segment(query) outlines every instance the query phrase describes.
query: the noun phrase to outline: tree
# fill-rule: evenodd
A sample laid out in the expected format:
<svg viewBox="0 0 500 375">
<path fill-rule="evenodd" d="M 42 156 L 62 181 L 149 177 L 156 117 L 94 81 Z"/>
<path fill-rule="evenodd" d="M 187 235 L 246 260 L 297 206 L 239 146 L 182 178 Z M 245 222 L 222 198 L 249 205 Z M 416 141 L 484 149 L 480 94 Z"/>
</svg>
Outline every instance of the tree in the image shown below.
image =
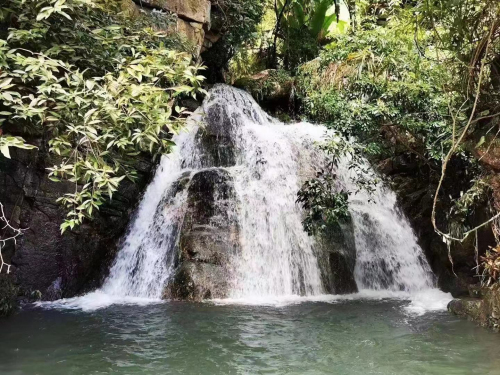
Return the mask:
<svg viewBox="0 0 500 375">
<path fill-rule="evenodd" d="M 122 13 L 119 2 L 108 0 L 10 0 L 0 7 L 0 19 L 3 25 L 0 32 L 0 123 L 2 127 L 0 138 L 0 150 L 4 157 L 9 157 L 9 147 L 31 148 L 21 138 L 5 135 L 20 129 L 46 134 L 51 153 L 58 158 L 58 163 L 48 170 L 53 181 L 68 180 L 74 183 L 75 191 L 58 199 L 68 210 L 67 220 L 61 225 L 62 231 L 80 224 L 86 218 L 90 218 L 106 199 L 110 199 L 124 178 L 134 179 L 136 175 L 133 165 L 134 157 L 140 153 L 147 152 L 153 155 L 169 151 L 173 144 L 170 138 L 183 127 L 185 110 L 175 105 L 180 97 L 202 93 L 201 83 L 204 78 L 197 73 L 200 67 L 192 64 L 190 54 L 178 51 L 183 48 L 176 37 L 154 29 L 142 18 L 133 19 Z"/>
</svg>

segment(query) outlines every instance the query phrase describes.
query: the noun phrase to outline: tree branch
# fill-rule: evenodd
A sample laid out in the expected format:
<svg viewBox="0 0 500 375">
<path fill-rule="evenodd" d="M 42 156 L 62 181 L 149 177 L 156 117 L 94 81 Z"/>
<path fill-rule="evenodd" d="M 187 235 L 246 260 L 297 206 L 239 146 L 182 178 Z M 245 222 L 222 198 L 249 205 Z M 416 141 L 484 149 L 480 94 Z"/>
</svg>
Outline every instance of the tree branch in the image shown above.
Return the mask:
<svg viewBox="0 0 500 375">
<path fill-rule="evenodd" d="M 9 274 L 11 265 L 5 262 L 2 254 L 2 250 L 6 245 L 8 241 L 13 241 L 15 245 L 17 242 L 17 237 L 21 236 L 25 230 L 28 230 L 29 228 L 24 229 L 14 228 L 6 217 L 4 210 L 4 207 L 2 203 L 0 203 L 0 222 L 5 223 L 1 229 L 3 230 L 3 234 L 0 238 L 0 274 L 5 267 L 6 269 L 6 273 Z M 10 232 L 13 234 L 4 236 L 6 232 Z"/>
</svg>

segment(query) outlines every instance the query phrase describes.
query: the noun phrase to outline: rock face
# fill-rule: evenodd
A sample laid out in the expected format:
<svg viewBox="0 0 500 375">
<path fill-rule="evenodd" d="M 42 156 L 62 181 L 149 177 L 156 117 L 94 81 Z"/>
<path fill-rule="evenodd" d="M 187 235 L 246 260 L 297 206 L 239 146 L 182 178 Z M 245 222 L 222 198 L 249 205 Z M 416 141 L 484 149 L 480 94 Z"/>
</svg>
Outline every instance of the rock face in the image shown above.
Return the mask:
<svg viewBox="0 0 500 375">
<path fill-rule="evenodd" d="M 208 0 L 136 0 L 135 2 L 139 5 L 146 6 L 171 12 L 177 14 L 179 18 L 188 20 L 202 24 L 210 24 L 210 15 L 211 5 Z"/>
<path fill-rule="evenodd" d="M 210 32 L 208 38 L 204 38 L 211 28 L 211 2 L 207 0 L 124 0 L 124 7 L 131 15 L 138 16 L 145 14 L 150 17 L 153 17 L 152 12 L 155 12 L 154 17 L 162 17 L 166 19 L 174 15 L 174 19 L 169 22 L 159 24 L 157 28 L 168 33 L 177 33 L 186 39 L 194 48 L 193 54 L 195 58 L 198 58 L 203 49 L 210 46 L 213 40 L 219 38 L 216 32 Z"/>
<path fill-rule="evenodd" d="M 398 200 L 402 209 L 410 221 L 421 246 L 434 273 L 437 277 L 438 286 L 445 292 L 449 292 L 455 297 L 463 296 L 468 294 L 468 285 L 476 283 L 478 279 L 475 275 L 475 245 L 476 238 L 472 235 L 462 243 L 452 243 L 450 254 L 453 260 L 453 266 L 449 259 L 449 251 L 447 246 L 435 232 L 431 220 L 433 199 L 437 184 L 436 179 L 429 176 L 416 159 L 403 155 L 382 161 L 379 166 L 379 170 L 391 179 L 392 185 L 398 196 Z M 460 182 L 469 180 L 460 166 L 450 165 L 440 197 L 440 204 L 443 204 L 443 208 L 438 207 L 438 214 L 446 210 L 448 195 L 458 196 L 464 188 Z M 495 244 L 494 238 L 490 228 L 484 227 L 478 231 L 477 242 L 480 256 L 491 245 Z M 468 224 L 473 227 L 489 219 L 485 203 L 483 212 L 476 210 L 474 221 Z M 446 228 L 447 221 L 440 222 L 439 215 L 437 223 L 440 228 Z"/>
<path fill-rule="evenodd" d="M 318 249 L 317 254 L 321 270 L 324 287 L 327 293 L 336 294 L 342 294 L 355 293 L 358 291 L 354 275 L 354 270 L 356 262 L 356 249 L 354 239 L 354 229 L 351 219 L 338 227 L 329 229 L 326 234 L 317 239 L 318 245 Z"/>
<path fill-rule="evenodd" d="M 489 288 L 485 287 L 477 287 L 473 286 L 469 287 L 470 297 L 467 297 L 451 301 L 448 306 L 448 310 L 453 314 L 464 317 L 479 324 L 479 325 L 490 328 L 498 332 L 500 327 L 500 285 L 495 285 Z"/>
<path fill-rule="evenodd" d="M 236 217 L 237 204 L 231 177 L 228 171 L 219 168 L 200 171 L 192 176 L 188 189 L 187 208 L 179 239 L 180 263 L 172 281 L 168 286 L 165 294 L 167 298 L 194 300 L 200 300 L 210 298 L 222 298 L 227 297 L 229 276 L 228 264 L 231 256 L 236 255 L 239 249 L 238 224 Z"/>
<path fill-rule="evenodd" d="M 19 240 L 16 248 L 6 248 L 4 254 L 8 262 L 12 263 L 14 280 L 19 286 L 21 295 L 28 297 L 34 296 L 47 300 L 69 297 L 99 285 L 115 255 L 119 238 L 123 235 L 141 192 L 147 183 L 152 165 L 144 160 L 138 159 L 137 166 L 140 178 L 136 184 L 124 181 L 110 203 L 102 207 L 93 221 L 87 222 L 77 229 L 61 235 L 59 226 L 65 217 L 65 213 L 55 199 L 75 189 L 72 183 L 58 183 L 48 180 L 46 168 L 56 163 L 48 155 L 43 137 L 30 139 L 27 135 L 22 134 L 29 143 L 38 145 L 39 149 L 30 151 L 15 149 L 11 150 L 12 159 L 7 159 L 0 155 L 0 198 L 5 207 L 7 217 L 15 224 L 23 228 L 29 228 Z"/>
</svg>

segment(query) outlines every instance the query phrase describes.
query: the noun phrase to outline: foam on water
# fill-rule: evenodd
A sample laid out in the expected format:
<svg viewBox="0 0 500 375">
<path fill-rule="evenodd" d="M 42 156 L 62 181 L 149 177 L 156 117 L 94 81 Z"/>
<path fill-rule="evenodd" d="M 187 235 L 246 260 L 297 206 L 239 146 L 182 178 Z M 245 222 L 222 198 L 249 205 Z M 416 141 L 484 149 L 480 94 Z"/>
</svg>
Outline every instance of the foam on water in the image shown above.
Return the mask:
<svg viewBox="0 0 500 375">
<path fill-rule="evenodd" d="M 443 292 L 436 288 L 432 288 L 413 293 L 403 291 L 373 290 L 367 289 L 361 290 L 357 293 L 341 295 L 333 295 L 323 294 L 311 296 L 304 296 L 292 295 L 276 297 L 248 298 L 232 298 L 207 300 L 204 302 L 222 306 L 231 305 L 267 306 L 279 308 L 302 303 L 339 303 L 351 301 L 373 301 L 394 300 L 407 302 L 403 306 L 404 311 L 410 316 L 420 316 L 428 312 L 446 311 L 447 305 L 452 298 L 451 294 Z"/>
<path fill-rule="evenodd" d="M 134 305 L 145 306 L 147 305 L 164 303 L 166 300 L 149 298 L 128 296 L 119 296 L 110 294 L 101 290 L 97 290 L 83 296 L 63 299 L 51 302 L 47 302 L 43 301 L 35 303 L 35 306 L 43 308 L 56 309 L 70 309 L 86 311 L 93 311 L 108 307 L 112 305 Z"/>
</svg>

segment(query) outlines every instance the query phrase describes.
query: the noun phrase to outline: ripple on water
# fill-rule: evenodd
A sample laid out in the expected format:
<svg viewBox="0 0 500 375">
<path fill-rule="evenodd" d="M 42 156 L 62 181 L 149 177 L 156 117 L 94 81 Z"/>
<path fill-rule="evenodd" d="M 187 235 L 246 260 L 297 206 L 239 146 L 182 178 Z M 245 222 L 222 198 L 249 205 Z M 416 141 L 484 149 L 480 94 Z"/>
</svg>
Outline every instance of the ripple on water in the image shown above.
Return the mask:
<svg viewBox="0 0 500 375">
<path fill-rule="evenodd" d="M 423 315 L 407 314 L 408 301 L 392 299 L 345 299 L 333 302 L 317 301 L 271 306 L 227 304 L 170 302 L 142 306 L 134 305 L 116 305 L 89 312 L 78 310 L 29 309 L 0 322 L 0 371 L 1 375 L 22 374 L 241 374 L 267 373 L 276 374 L 395 374 L 399 375 L 422 374 L 498 374 L 498 335 L 440 311 L 429 312 Z"/>
</svg>

